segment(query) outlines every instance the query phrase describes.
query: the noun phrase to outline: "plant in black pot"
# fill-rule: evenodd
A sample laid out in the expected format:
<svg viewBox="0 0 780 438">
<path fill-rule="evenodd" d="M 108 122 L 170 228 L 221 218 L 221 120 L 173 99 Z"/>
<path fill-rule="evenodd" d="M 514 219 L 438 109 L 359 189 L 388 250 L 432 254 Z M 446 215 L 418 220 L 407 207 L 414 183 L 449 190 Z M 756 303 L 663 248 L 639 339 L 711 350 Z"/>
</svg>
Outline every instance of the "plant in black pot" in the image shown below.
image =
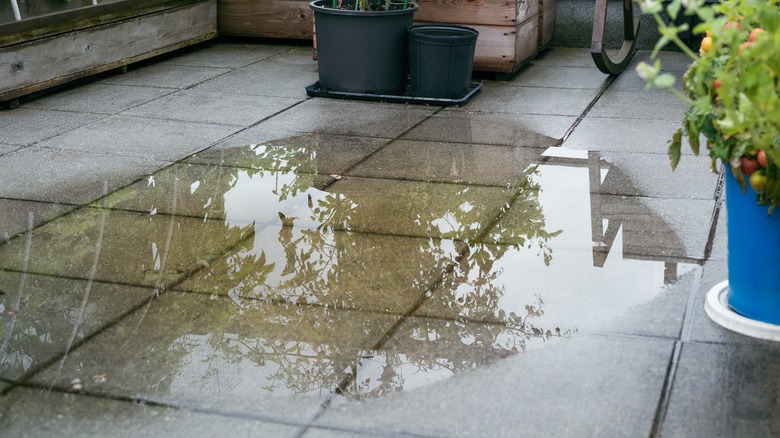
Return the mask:
<svg viewBox="0 0 780 438">
<path fill-rule="evenodd" d="M 399 94 L 405 90 L 409 71 L 407 30 L 413 23 L 413 17 L 418 8 L 418 4 L 405 0 L 316 0 L 310 3 L 310 7 L 314 12 L 320 89 L 338 92 L 384 94 Z"/>
</svg>

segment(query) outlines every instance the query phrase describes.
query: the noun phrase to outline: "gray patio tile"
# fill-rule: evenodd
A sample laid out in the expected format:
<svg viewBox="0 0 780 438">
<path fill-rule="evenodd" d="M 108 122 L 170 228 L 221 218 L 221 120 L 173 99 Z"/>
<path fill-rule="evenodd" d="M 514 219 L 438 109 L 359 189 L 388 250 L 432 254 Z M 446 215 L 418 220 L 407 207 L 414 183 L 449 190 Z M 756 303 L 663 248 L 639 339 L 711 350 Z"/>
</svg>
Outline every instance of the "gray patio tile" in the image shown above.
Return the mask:
<svg viewBox="0 0 780 438">
<path fill-rule="evenodd" d="M 154 406 L 71 393 L 52 392 L 25 388 L 17 388 L 0 400 L 0 409 L 5 413 L 0 420 L 0 428 L 10 436 L 41 437 L 64 437 L 109 436 L 119 438 L 145 436 L 161 436 L 175 438 L 185 438 L 195 436 L 219 436 L 229 431 L 232 437 L 255 437 L 260 436 L 293 437 L 297 427 L 253 419 L 222 416 L 160 406 Z"/>
<path fill-rule="evenodd" d="M 672 348 L 672 342 L 648 338 L 633 339 L 589 337 L 583 336 L 510 357 L 491 366 L 478 368 L 441 384 L 430 385 L 416 390 L 374 400 L 333 405 L 316 421 L 317 425 L 367 433 L 392 433 L 458 437 L 467 436 L 517 437 L 518 431 L 531 436 L 645 436 L 649 434 Z M 530 405 L 524 407 L 510 401 L 519 397 Z"/>
<path fill-rule="evenodd" d="M 317 231 L 302 231 L 294 227 L 277 226 L 265 228 L 257 227 L 252 245 L 233 252 L 214 262 L 179 285 L 177 289 L 224 296 L 250 298 L 285 304 L 308 304 L 340 309 L 358 310 L 402 315 L 410 312 L 437 281 L 455 257 L 455 249 L 451 241 L 446 241 L 321 230 Z"/>
<path fill-rule="evenodd" d="M 146 87 L 114 85 L 98 82 L 66 89 L 59 92 L 42 97 L 25 104 L 25 107 L 32 108 L 53 110 L 72 111 L 82 113 L 92 113 L 115 114 L 124 110 L 159 98 L 172 92 L 172 90 Z"/>
<path fill-rule="evenodd" d="M 627 69 L 623 72 L 609 85 L 609 90 L 640 93 L 646 93 L 636 95 L 637 104 L 643 102 L 646 94 L 658 94 L 675 96 L 669 90 L 656 88 L 645 89 L 647 82 L 638 75 L 635 68 Z M 682 81 L 681 79 L 683 72 L 675 71 L 670 71 L 677 77 L 676 86 L 677 90 L 682 90 Z"/>
<path fill-rule="evenodd" d="M 189 88 L 230 72 L 232 69 L 212 67 L 206 68 L 199 66 L 178 65 L 171 63 L 148 63 L 135 69 L 131 68 L 126 74 L 119 74 L 102 79 L 101 83 L 105 84 L 128 85 L 146 87 L 155 87 L 181 89 Z"/>
<path fill-rule="evenodd" d="M 671 93 L 645 93 L 640 95 L 634 92 L 610 90 L 604 93 L 589 112 L 588 117 L 603 117 L 623 119 L 630 118 L 656 120 L 667 120 L 679 123 L 689 106 Z"/>
<path fill-rule="evenodd" d="M 350 171 L 349 175 L 389 179 L 396 178 L 408 180 L 448 182 L 459 182 L 473 184 L 492 185 L 502 187 L 520 187 L 526 182 L 526 169 L 541 158 L 541 149 L 461 143 L 452 143 L 400 140 L 390 144 Z"/>
<path fill-rule="evenodd" d="M 347 231 L 422 237 L 462 239 L 474 239 L 482 229 L 495 219 L 514 194 L 515 190 L 495 187 L 466 186 L 458 184 L 429 183 L 349 177 L 336 182 L 327 191 L 342 195 L 343 218 L 337 222 Z"/>
<path fill-rule="evenodd" d="M 375 313 L 353 312 L 315 306 L 282 306 L 234 297 L 168 292 L 147 308 L 142 309 L 106 330 L 69 355 L 59 372 L 54 366 L 35 375 L 34 383 L 68 390 L 73 379 L 81 379 L 84 392 L 124 398 L 129 397 L 206 411 L 298 423 L 308 421 L 351 373 L 351 366 L 364 350 L 375 344 L 392 325 L 396 318 Z"/>
<path fill-rule="evenodd" d="M 225 75 L 202 84 L 196 87 L 197 90 L 230 94 L 242 94 L 258 96 L 271 96 L 304 99 L 306 95 L 305 87 L 317 81 L 318 77 L 316 63 L 309 58 L 308 65 L 304 65 L 292 63 L 278 62 L 274 57 L 233 71 Z"/>
<path fill-rule="evenodd" d="M 4 240 L 27 231 L 29 218 L 32 217 L 32 229 L 60 215 L 74 207 L 65 205 L 17 200 L 0 198 L 0 241 Z"/>
<path fill-rule="evenodd" d="M 527 87 L 508 87 L 493 83 L 486 83 L 481 91 L 474 96 L 467 106 L 468 111 L 498 113 L 555 115 L 562 116 L 580 116 L 596 96 L 599 90 L 591 89 L 574 89 Z"/>
<path fill-rule="evenodd" d="M 67 132 L 105 117 L 104 115 L 92 114 L 80 114 L 71 112 L 51 111 L 46 111 L 22 107 L 11 110 L 3 110 L 0 119 L 0 143 L 23 146 L 27 146 L 48 138 Z"/>
<path fill-rule="evenodd" d="M 235 125 L 247 127 L 260 121 L 299 102 L 299 100 L 285 98 L 267 97 L 259 98 L 255 96 L 236 94 L 201 92 L 197 88 L 178 92 L 128 110 L 123 114 L 196 122 L 230 125 Z"/>
<path fill-rule="evenodd" d="M 0 271 L 0 308 L 4 309 L 4 322 L 0 329 L 0 338 L 4 339 L 3 350 L 0 354 L 0 374 L 4 379 L 19 380 L 40 367 L 59 363 L 59 359 L 82 341 L 153 296 L 154 290 L 102 283 Z"/>
<path fill-rule="evenodd" d="M 780 351 L 775 343 L 740 343 L 724 345 L 688 343 L 683 345 L 672 393 L 661 436 L 670 437 L 683 436 L 732 437 L 772 437 L 780 435 L 780 421 L 777 416 L 780 406 L 777 395 L 780 388 L 777 376 L 780 371 Z"/>
<path fill-rule="evenodd" d="M 302 438 L 368 438 L 386 436 L 386 435 L 375 434 L 344 430 L 340 428 L 335 428 L 331 429 L 318 427 L 319 428 L 309 427 L 301 437 Z"/>
<path fill-rule="evenodd" d="M 166 62 L 178 65 L 225 68 L 231 69 L 243 67 L 284 52 L 291 49 L 285 46 L 280 46 L 256 44 L 226 43 L 220 43 L 198 48 L 194 50 L 182 53 L 171 59 Z"/>
<path fill-rule="evenodd" d="M 537 236 L 539 228 L 549 234 L 561 229 L 561 235 L 553 239 L 558 246 L 593 251 L 593 260 L 603 264 L 617 242 L 621 243 L 617 253 L 626 257 L 664 261 L 685 261 L 703 259 L 710 228 L 705 225 L 710 223 L 715 204 L 712 200 L 671 199 L 601 194 L 589 186 L 592 178 L 590 169 L 563 165 L 541 164 L 531 176 L 526 188 L 484 237 L 485 241 L 507 244 L 524 244 L 529 236 Z M 609 186 L 609 171 L 601 186 Z"/>
<path fill-rule="evenodd" d="M 212 260 L 247 237 L 248 227 L 231 227 L 223 222 L 189 218 L 114 211 L 103 214 L 103 210 L 95 208 L 83 208 L 49 223 L 33 231 L 28 257 L 25 239 L 18 238 L 0 248 L 0 267 L 16 271 L 27 271 L 36 273 L 137 285 L 163 287 L 174 282 Z M 26 270 L 24 258 L 28 258 Z"/>
<path fill-rule="evenodd" d="M 719 175 L 711 172 L 709 158 L 688 155 L 682 156 L 676 171 L 672 171 L 668 156 L 653 153 L 602 151 L 589 153 L 593 156 L 600 158 L 599 171 L 606 171 L 607 175 L 598 188 L 598 193 L 675 199 L 684 198 L 714 200 Z"/>
<path fill-rule="evenodd" d="M 594 151 L 627 152 L 625 151 L 662 154 L 666 155 L 671 138 L 679 125 L 679 121 L 618 118 L 608 118 L 586 117 L 577 127 L 569 138 L 562 145 L 571 149 L 582 149 Z M 690 149 L 685 141 L 681 153 L 691 155 Z"/>
<path fill-rule="evenodd" d="M 0 156 L 7 154 L 16 150 L 20 148 L 19 146 L 7 145 L 0 144 Z"/>
<path fill-rule="evenodd" d="M 313 98 L 259 125 L 261 129 L 278 129 L 296 132 L 308 132 L 324 134 L 335 134 L 351 136 L 361 136 L 387 138 L 395 138 L 418 124 L 436 110 L 428 107 L 412 107 L 407 105 L 359 102 L 322 98 Z"/>
<path fill-rule="evenodd" d="M 104 154 L 131 156 L 139 156 L 148 159 L 174 161 L 199 150 L 237 131 L 237 127 L 231 126 L 201 123 L 154 119 L 117 115 L 94 124 L 71 131 L 67 133 L 40 143 L 40 146 L 49 148 L 75 150 Z"/>
<path fill-rule="evenodd" d="M 584 67 L 571 67 L 567 66 L 538 64 L 534 63 L 512 79 L 509 83 L 514 86 L 553 88 L 582 89 L 600 89 L 605 83 L 608 76 L 598 70 L 591 60 L 591 65 Z"/>
<path fill-rule="evenodd" d="M 720 209 L 714 236 L 711 255 L 710 253 L 710 260 L 715 261 L 726 261 L 728 252 L 727 249 L 728 240 L 727 231 L 727 212 L 725 203 L 722 203 Z"/>
<path fill-rule="evenodd" d="M 663 70 L 665 71 L 682 73 L 688 69 L 693 61 L 689 56 L 682 52 L 668 50 L 670 51 L 662 51 L 658 53 L 658 57 L 661 61 Z M 651 50 L 638 50 L 632 59 L 629 65 L 626 69 L 626 72 L 634 71 L 637 65 L 641 62 L 652 63 L 650 59 Z"/>
<path fill-rule="evenodd" d="M 620 254 L 620 248 L 614 248 L 606 263 L 597 263 L 595 253 L 588 249 L 573 248 L 564 241 L 565 233 L 547 240 L 543 237 L 528 236 L 524 246 L 488 245 L 471 245 L 439 288 L 433 291 L 415 314 L 434 318 L 500 324 L 506 328 L 505 340 L 510 334 L 531 342 L 541 343 L 558 336 L 568 337 L 585 332 L 601 332 L 676 337 L 680 330 L 684 310 L 696 269 L 692 266 L 649 259 L 643 260 Z M 665 311 L 656 315 L 651 312 Z"/>
<path fill-rule="evenodd" d="M 62 203 L 79 204 L 88 203 L 104 194 L 104 182 L 110 192 L 137 179 L 139 175 L 149 173 L 165 164 L 145 157 L 119 157 L 102 154 L 69 150 L 56 150 L 34 147 L 28 147 L 4 156 L 0 164 L 0 172 L 3 176 L 3 183 L 0 187 L 0 196 L 12 198 Z M 73 141 L 77 141 L 77 137 L 73 136 Z"/>
<path fill-rule="evenodd" d="M 300 173 L 316 173 L 324 175 L 340 175 L 387 143 L 388 139 L 322 134 L 301 134 L 287 131 L 273 130 L 259 126 L 242 131 L 225 139 L 209 149 L 199 152 L 188 158 L 187 162 L 207 164 L 221 164 L 238 167 L 256 169 L 291 168 Z M 278 163 L 268 168 L 269 161 Z"/>
<path fill-rule="evenodd" d="M 570 67 L 593 68 L 595 65 L 591 55 L 589 49 L 585 48 L 554 47 L 541 53 L 532 61 L 534 65 L 549 67 Z"/>
<path fill-rule="evenodd" d="M 486 144 L 496 144 L 512 146 L 546 147 L 560 144 L 562 138 L 570 126 L 575 122 L 576 118 L 567 116 L 543 116 L 527 114 L 518 117 L 512 114 L 488 113 L 480 113 L 470 112 L 466 106 L 463 110 L 448 110 L 431 117 L 405 135 L 403 139 Z"/>
</svg>

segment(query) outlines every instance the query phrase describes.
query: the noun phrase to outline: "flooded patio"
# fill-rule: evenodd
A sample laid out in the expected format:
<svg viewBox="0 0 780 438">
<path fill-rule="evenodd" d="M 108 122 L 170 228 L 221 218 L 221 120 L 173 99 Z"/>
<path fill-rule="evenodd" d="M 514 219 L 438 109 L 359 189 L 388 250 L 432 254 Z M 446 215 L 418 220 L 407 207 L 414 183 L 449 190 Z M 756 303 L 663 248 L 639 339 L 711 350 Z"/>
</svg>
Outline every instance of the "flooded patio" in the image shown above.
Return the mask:
<svg viewBox="0 0 780 438">
<path fill-rule="evenodd" d="M 600 124 L 631 125 L 634 120 L 613 120 L 627 92 L 622 78 L 566 90 L 548 75 L 551 63 L 564 62 L 558 70 L 590 74 L 576 51 L 554 51 L 509 82 L 485 81 L 485 90 L 461 109 L 299 98 L 308 76 L 264 99 L 269 115 L 212 113 L 197 105 L 198 92 L 216 97 L 222 81 L 243 79 L 248 67 L 204 66 L 197 52 L 137 70 L 137 76 L 163 67 L 207 71 L 215 77 L 138 105 L 106 110 L 94 121 L 0 156 L 8 164 L 22 151 L 74 154 L 76 162 L 107 154 L 118 157 L 151 156 L 161 164 L 114 179 L 97 177 L 57 176 L 41 191 L 11 184 L 0 196 L 5 213 L 0 246 L 0 391 L 1 424 L 18 434 L 42 417 L 34 435 L 84 435 L 127 427 L 127 433 L 221 434 L 229 430 L 250 436 L 477 436 L 516 436 L 499 421 L 488 427 L 478 414 L 459 427 L 447 415 L 403 414 L 418 397 L 446 406 L 489 399 L 506 390 L 520 398 L 493 412 L 505 411 L 527 394 L 549 393 L 541 405 L 567 404 L 587 404 L 578 390 L 601 391 L 594 406 L 625 404 L 626 416 L 612 425 L 635 436 L 653 434 L 679 400 L 671 398 L 670 379 L 689 362 L 680 350 L 707 321 L 693 315 L 699 291 L 722 273 L 708 265 L 726 266 L 718 249 L 718 177 L 685 156 L 682 165 L 702 167 L 687 177 L 668 171 L 663 143 L 648 151 L 641 127 L 629 135 L 612 134 Z M 189 151 L 143 147 L 143 128 L 130 135 L 110 131 L 121 121 L 148 121 L 151 137 L 187 141 L 159 129 L 168 118 L 182 125 L 217 120 L 211 127 L 231 131 Z M 49 96 L 8 114 L 72 110 L 68 93 L 136 87 L 133 72 Z M 547 426 L 521 414 L 530 429 L 550 436 L 591 435 L 604 426 L 602 415 L 564 419 L 570 430 Z M 484 394 L 457 391 L 509 366 L 526 377 L 495 381 Z M 311 69 L 300 50 L 295 62 L 271 62 L 267 68 L 298 72 Z M 549 92 L 533 110 L 510 107 L 540 90 Z M 567 389 L 551 390 L 553 369 L 569 375 Z M 590 372 L 614 374 L 614 384 L 590 384 Z M 217 45 L 205 50 L 216 56 L 225 47 L 247 55 L 245 48 Z M 624 379 L 637 382 L 636 390 L 621 386 Z M 664 120 L 642 120 L 653 129 Z M 620 393 L 608 403 L 610 388 Z"/>
</svg>

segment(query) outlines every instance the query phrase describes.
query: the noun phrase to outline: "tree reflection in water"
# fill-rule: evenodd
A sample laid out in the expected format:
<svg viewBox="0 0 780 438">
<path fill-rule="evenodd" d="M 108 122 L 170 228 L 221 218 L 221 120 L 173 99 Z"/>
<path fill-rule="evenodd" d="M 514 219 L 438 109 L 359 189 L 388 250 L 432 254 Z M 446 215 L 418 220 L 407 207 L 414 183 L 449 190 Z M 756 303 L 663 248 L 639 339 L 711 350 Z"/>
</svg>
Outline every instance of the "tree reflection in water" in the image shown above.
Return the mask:
<svg viewBox="0 0 780 438">
<path fill-rule="evenodd" d="M 519 187 L 488 189 L 507 194 L 499 203 L 485 202 L 485 187 L 406 182 L 369 181 L 359 189 L 317 174 L 317 136 L 303 137 L 219 151 L 219 165 L 178 164 L 109 196 L 103 204 L 108 210 L 98 269 L 89 270 L 95 257 L 95 238 L 104 210 L 97 205 L 58 219 L 34 232 L 32 272 L 156 287 L 160 295 L 116 327 L 109 342 L 96 343 L 90 358 L 112 357 L 113 374 L 127 373 L 146 392 L 160 393 L 218 387 L 223 391 L 256 391 L 307 394 L 336 391 L 349 398 L 370 397 L 419 386 L 422 374 L 437 379 L 525 349 L 532 338 L 542 341 L 573 334 L 568 328 L 545 327 L 543 298 L 509 312 L 497 303 L 506 290 L 496 279 L 502 274 L 493 264 L 509 250 L 536 251 L 547 265 L 553 260 L 547 243 L 561 232 L 548 232 L 538 199 L 539 187 L 530 181 L 531 168 Z M 24 257 L 19 245 L 8 245 L 0 256 L 17 262 Z M 14 329 L 15 334 L 44 332 L 42 320 L 27 320 L 27 329 Z M 81 361 L 80 370 L 101 375 L 100 359 Z M 421 317 L 415 312 L 425 303 L 427 315 L 440 313 L 451 317 Z M 513 211 L 512 220 L 493 226 L 510 207 Z M 403 233 L 381 231 L 382 223 L 401 228 Z M 36 342 L 33 335 L 15 345 Z M 241 374 L 231 385 L 228 374 Z M 4 360 L 3 368 L 21 365 Z M 33 307 L 37 296 L 26 295 Z M 70 254 L 64 265 L 61 254 Z"/>
</svg>

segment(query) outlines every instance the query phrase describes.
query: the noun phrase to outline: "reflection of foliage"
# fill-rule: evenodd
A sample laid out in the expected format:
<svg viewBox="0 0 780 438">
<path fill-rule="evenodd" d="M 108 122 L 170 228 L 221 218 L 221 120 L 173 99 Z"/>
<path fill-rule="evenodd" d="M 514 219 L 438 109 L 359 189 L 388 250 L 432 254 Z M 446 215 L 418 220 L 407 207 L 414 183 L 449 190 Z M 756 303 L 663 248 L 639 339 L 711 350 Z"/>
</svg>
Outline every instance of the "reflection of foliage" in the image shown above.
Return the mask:
<svg viewBox="0 0 780 438">
<path fill-rule="evenodd" d="M 312 189 L 317 150 L 305 144 L 292 146 L 281 141 L 229 151 L 232 166 L 174 166 L 106 199 L 110 208 L 149 212 L 139 223 L 113 229 L 107 245 L 123 249 L 126 270 L 144 270 L 143 280 L 164 290 L 188 277 L 182 288 L 207 293 L 195 299 L 166 300 L 165 314 L 153 315 L 156 305 L 149 308 L 145 330 L 153 333 L 144 352 L 143 385 L 151 391 L 170 390 L 171 364 L 190 364 L 195 369 L 193 378 L 206 383 L 219 377 L 223 364 L 251 363 L 265 371 L 265 391 L 287 390 L 302 393 L 341 388 L 350 377 L 364 397 L 400 390 L 404 383 L 400 369 L 461 371 L 524 349 L 528 340 L 570 336 L 559 328 L 541 329 L 544 304 L 540 296 L 523 311 L 501 308 L 499 300 L 506 293 L 494 264 L 510 249 L 538 248 L 548 265 L 552 256 L 546 243 L 561 232 L 545 232 L 545 219 L 538 200 L 539 187 L 528 182 L 501 211 L 483 201 L 483 193 L 474 188 L 444 184 L 406 184 L 332 193 Z M 68 253 L 75 257 L 74 267 L 89 261 L 95 249 L 95 229 L 101 210 L 88 210 L 50 224 L 40 236 L 53 244 L 52 258 Z M 228 224 L 225 196 L 253 177 L 279 204 L 263 206 L 268 214 L 252 223 Z M 398 315 L 407 316 L 423 302 L 428 312 L 449 317 L 416 319 L 415 327 L 393 335 L 402 337 L 403 349 L 374 343 L 387 333 Z M 417 238 L 357 232 L 367 224 L 386 217 L 403 223 Z M 358 378 L 356 364 L 370 356 L 383 358 L 378 374 Z M 168 248 L 179 245 L 192 249 L 192 259 L 167 261 Z M 502 213 L 501 220 L 486 233 L 483 229 Z M 473 243 L 477 236 L 497 244 Z M 136 339 L 134 331 L 118 335 Z M 149 247 L 157 248 L 150 262 Z M 268 230 L 278 235 L 268 239 Z M 195 362 L 188 356 L 201 355 Z"/>
</svg>

